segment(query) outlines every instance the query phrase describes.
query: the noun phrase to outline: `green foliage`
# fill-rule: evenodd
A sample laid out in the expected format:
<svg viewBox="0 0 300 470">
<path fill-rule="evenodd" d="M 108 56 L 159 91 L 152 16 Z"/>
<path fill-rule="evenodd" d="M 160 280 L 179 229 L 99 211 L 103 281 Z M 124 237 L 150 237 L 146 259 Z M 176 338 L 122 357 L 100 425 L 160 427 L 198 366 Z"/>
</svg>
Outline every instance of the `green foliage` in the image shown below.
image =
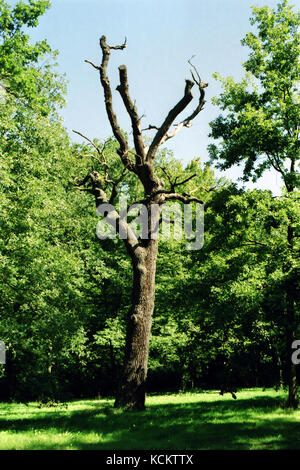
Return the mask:
<svg viewBox="0 0 300 470">
<path fill-rule="evenodd" d="M 1 392 L 4 398 L 15 397 L 25 400 L 30 397 L 58 395 L 67 387 L 67 380 L 62 386 L 59 379 L 68 363 L 70 367 L 87 362 L 83 359 L 86 340 L 85 319 L 95 309 L 90 297 L 83 295 L 95 278 L 105 278 L 104 264 L 95 253 L 98 247 L 89 238 L 95 224 L 88 202 L 82 200 L 74 189 L 75 174 L 83 169 L 84 165 L 79 160 L 55 111 L 56 105 L 63 102 L 64 83 L 49 66 L 40 64 L 43 54 L 52 51 L 46 42 L 32 46 L 22 29 L 25 25 L 33 27 L 49 3 L 43 1 L 26 4 L 19 2 L 13 10 L 5 2 L 1 2 L 2 43 L 1 48 L 1 75 L 9 78 L 9 85 L 5 91 L 5 99 L 1 106 L 0 129 L 1 133 L 0 148 L 1 159 L 0 168 L 1 191 L 0 196 L 2 216 L 0 223 L 0 268 L 1 290 L 0 313 L 0 337 L 7 345 L 7 359 L 6 372 Z M 86 266 L 95 273 L 93 278 L 86 275 Z M 75 246 L 78 239 L 82 240 L 79 246 Z"/>
<path fill-rule="evenodd" d="M 299 225 L 299 120 L 300 116 L 299 99 L 300 12 L 294 12 L 287 0 L 282 0 L 275 10 L 268 7 L 253 7 L 252 25 L 256 26 L 256 32 L 247 34 L 241 43 L 250 49 L 248 60 L 243 65 L 246 76 L 237 84 L 232 77 L 224 79 L 215 75 L 223 84 L 223 93 L 213 101 L 224 113 L 211 123 L 211 137 L 219 140 L 219 144 L 210 144 L 209 149 L 211 158 L 222 170 L 237 164 L 243 166 L 243 179 L 256 181 L 267 169 L 273 168 L 281 176 L 284 186 L 281 197 L 275 198 L 268 192 L 254 191 L 234 196 L 226 200 L 225 230 L 230 230 L 225 234 L 221 227 L 224 220 L 221 216 L 216 238 L 212 235 L 212 242 L 219 241 L 226 235 L 226 244 L 229 250 L 225 258 L 235 258 L 241 267 L 231 289 L 235 297 L 234 306 L 241 305 L 243 312 L 256 320 L 256 324 L 270 326 L 268 343 L 273 342 L 273 354 L 281 364 L 284 340 L 288 344 L 285 354 L 285 367 L 290 368 L 290 347 L 299 330 L 299 318 L 297 304 L 299 297 L 299 270 L 297 261 L 299 254 L 299 241 L 297 232 Z M 253 323 L 248 319 L 242 322 L 249 327 Z M 256 327 L 253 339 L 258 341 Z M 243 245 L 248 247 L 248 253 L 243 249 Z"/>
<path fill-rule="evenodd" d="M 244 181 L 260 178 L 264 170 L 272 167 L 280 173 L 288 191 L 297 185 L 296 163 L 299 158 L 298 126 L 300 117 L 299 110 L 299 63 L 300 41 L 299 31 L 300 13 L 294 13 L 286 0 L 279 2 L 277 12 L 267 7 L 254 7 L 251 23 L 257 27 L 257 34 L 248 33 L 242 43 L 250 49 L 249 59 L 243 64 L 246 74 L 240 83 L 235 83 L 232 77 L 224 79 L 215 73 L 215 78 L 221 81 L 224 91 L 213 102 L 227 113 L 220 116 L 211 123 L 211 137 L 222 140 L 220 145 L 210 144 L 209 151 L 212 159 L 218 161 L 218 165 L 222 170 L 244 161 Z"/>
<path fill-rule="evenodd" d="M 0 5 L 0 78 L 3 95 L 6 103 L 10 103 L 12 98 L 17 99 L 19 107 L 23 107 L 22 113 L 34 110 L 45 116 L 54 110 L 56 106 L 60 106 L 64 103 L 63 94 L 65 87 L 64 80 L 53 70 L 54 60 L 57 55 L 57 51 L 52 51 L 46 39 L 31 45 L 29 36 L 23 31 L 28 27 L 37 26 L 39 18 L 51 4 L 46 0 L 30 0 L 28 4 L 19 1 L 13 9 L 6 1 L 1 0 Z M 14 114 L 14 120 L 18 123 L 21 114 L 13 107 L 10 111 L 10 115 Z"/>
</svg>

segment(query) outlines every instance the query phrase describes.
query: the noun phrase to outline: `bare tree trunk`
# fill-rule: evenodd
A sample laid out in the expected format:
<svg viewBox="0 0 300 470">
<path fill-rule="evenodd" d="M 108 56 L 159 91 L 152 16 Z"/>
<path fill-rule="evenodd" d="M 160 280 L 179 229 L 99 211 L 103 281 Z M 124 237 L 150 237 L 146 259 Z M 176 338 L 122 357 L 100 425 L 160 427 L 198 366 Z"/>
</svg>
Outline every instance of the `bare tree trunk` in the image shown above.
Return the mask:
<svg viewBox="0 0 300 470">
<path fill-rule="evenodd" d="M 152 236 L 158 229 L 160 210 L 152 212 L 154 203 L 158 207 L 170 200 L 177 200 L 187 204 L 194 202 L 203 204 L 202 201 L 188 193 L 178 193 L 178 188 L 197 176 L 192 174 L 182 181 L 173 178 L 164 171 L 167 179 L 157 177 L 154 160 L 159 147 L 174 136 L 184 127 L 190 127 L 193 120 L 203 109 L 205 102 L 205 89 L 209 84 L 202 81 L 196 68 L 190 61 L 192 80 L 186 80 L 183 97 L 170 110 L 160 127 L 149 125 L 148 129 L 142 129 L 140 116 L 135 103 L 130 96 L 126 65 L 119 66 L 120 83 L 117 87 L 131 122 L 134 145 L 134 150 L 130 150 L 128 141 L 120 127 L 113 107 L 112 92 L 107 70 L 111 50 L 123 50 L 126 46 L 126 41 L 121 45 L 108 45 L 105 36 L 100 37 L 100 46 L 102 53 L 101 65 L 97 65 L 87 59 L 86 62 L 99 72 L 100 82 L 103 88 L 106 113 L 114 135 L 119 145 L 117 153 L 121 160 L 123 167 L 122 175 L 116 179 L 111 174 L 112 169 L 105 156 L 104 147 L 100 148 L 90 139 L 79 132 L 73 131 L 88 141 L 97 154 L 93 156 L 101 169 L 102 174 L 94 170 L 79 182 L 76 188 L 94 195 L 97 209 L 105 204 L 105 217 L 113 227 L 120 228 L 128 235 L 123 240 L 132 262 L 133 274 L 132 306 L 128 318 L 123 378 L 115 402 L 115 406 L 130 409 L 142 410 L 145 406 L 145 397 L 150 335 L 154 305 L 156 262 L 158 250 L 158 241 L 156 236 Z M 135 202 L 145 205 L 148 210 L 148 236 L 137 237 L 113 206 L 118 190 L 118 186 L 124 178 L 127 171 L 138 178 L 144 189 L 145 200 Z M 173 124 L 193 99 L 191 91 L 196 83 L 199 93 L 198 104 L 187 117 Z M 143 131 L 155 130 L 156 132 L 149 146 L 144 143 Z M 167 190 L 166 183 L 171 187 Z"/>
<path fill-rule="evenodd" d="M 298 398 L 297 385 L 296 366 L 292 363 L 290 363 L 288 381 L 289 390 L 288 403 L 288 407 L 292 409 L 297 409 L 298 407 Z"/>
<path fill-rule="evenodd" d="M 149 240 L 148 246 L 145 249 L 145 255 L 144 259 L 134 263 L 133 268 L 133 282 L 132 305 L 127 323 L 127 328 L 124 371 L 120 389 L 116 397 L 115 406 L 130 409 L 142 410 L 145 406 L 146 382 L 148 365 L 149 345 L 150 335 L 154 305 L 156 263 L 158 247 L 158 240 Z"/>
</svg>

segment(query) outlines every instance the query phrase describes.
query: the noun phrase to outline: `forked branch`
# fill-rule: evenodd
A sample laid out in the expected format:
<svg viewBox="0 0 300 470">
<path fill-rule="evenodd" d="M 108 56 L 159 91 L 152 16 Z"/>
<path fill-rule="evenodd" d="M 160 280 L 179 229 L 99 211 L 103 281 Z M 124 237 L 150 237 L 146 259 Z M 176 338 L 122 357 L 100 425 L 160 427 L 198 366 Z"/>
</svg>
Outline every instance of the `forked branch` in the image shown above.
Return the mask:
<svg viewBox="0 0 300 470">
<path fill-rule="evenodd" d="M 113 46 L 109 46 L 106 42 L 106 37 L 103 35 L 100 39 L 100 45 L 102 52 L 102 61 L 100 66 L 95 65 L 94 63 L 88 60 L 84 61 L 91 65 L 99 71 L 101 84 L 103 88 L 104 93 L 105 105 L 108 118 L 114 135 L 120 146 L 118 153 L 123 163 L 130 171 L 134 171 L 134 165 L 128 156 L 128 143 L 119 126 L 116 115 L 113 109 L 112 96 L 111 88 L 109 79 L 107 75 L 107 68 L 109 60 L 110 54 L 111 49 L 117 50 L 121 50 L 125 48 L 127 40 L 121 45 Z"/>
<path fill-rule="evenodd" d="M 150 125 L 148 129 L 155 129 L 156 133 L 149 147 L 144 144 L 141 126 L 141 119 L 136 106 L 130 95 L 128 81 L 127 70 L 124 64 L 119 67 L 119 73 L 120 83 L 117 87 L 117 90 L 120 94 L 127 112 L 130 118 L 132 127 L 135 151 L 131 152 L 127 139 L 120 128 L 117 118 L 113 108 L 111 84 L 107 75 L 107 68 L 111 50 L 123 50 L 126 46 L 127 42 L 126 37 L 123 44 L 111 46 L 107 44 L 105 35 L 100 37 L 100 46 L 102 53 L 102 62 L 99 66 L 90 61 L 86 60 L 92 67 L 99 71 L 100 79 L 104 94 L 104 98 L 107 116 L 109 120 L 114 136 L 119 144 L 118 153 L 125 168 L 135 173 L 143 184 L 146 196 L 152 195 L 153 192 L 157 194 L 157 190 L 161 191 L 162 189 L 160 182 L 155 173 L 153 165 L 153 161 L 159 146 L 172 137 L 183 127 L 189 127 L 193 119 L 197 116 L 204 106 L 205 89 L 208 84 L 201 81 L 200 76 L 195 66 L 190 61 L 192 80 L 186 80 L 183 97 L 177 103 L 168 113 L 165 119 L 160 127 Z M 184 111 L 192 100 L 193 96 L 191 91 L 194 85 L 197 85 L 199 92 L 199 100 L 197 105 L 193 112 L 180 122 L 174 125 L 174 123 L 182 111 Z M 170 193 L 177 195 L 175 189 L 179 186 L 184 184 L 196 175 L 192 175 L 181 181 L 169 179 L 171 187 L 171 191 L 163 191 L 165 194 Z M 106 181 L 113 184 L 113 196 L 115 195 L 117 183 L 108 178 L 108 166 L 104 159 L 102 163 L 106 169 Z M 134 160 L 130 157 L 130 153 L 134 153 Z M 89 139 L 87 140 L 93 145 Z M 78 131 L 77 134 L 81 135 Z"/>
<path fill-rule="evenodd" d="M 88 137 L 77 131 L 73 130 L 73 132 L 79 135 L 83 138 L 88 141 L 97 152 L 100 158 L 98 158 L 94 155 L 89 155 L 94 159 L 101 165 L 105 168 L 105 181 L 108 183 L 113 183 L 113 182 L 109 177 L 109 172 L 108 174 L 109 166 L 106 159 L 104 151 L 107 143 L 106 141 L 101 149 L 90 139 Z"/>
<path fill-rule="evenodd" d="M 205 103 L 205 93 L 204 89 L 208 86 L 208 83 L 202 82 L 199 74 L 195 66 L 190 61 L 188 61 L 192 68 L 191 73 L 193 80 L 194 81 L 186 80 L 186 86 L 184 96 L 180 101 L 169 113 L 161 127 L 159 129 L 157 126 L 151 125 L 145 130 L 157 129 L 157 132 L 149 148 L 147 156 L 147 160 L 154 158 L 157 148 L 169 139 L 173 137 L 184 127 L 190 127 L 192 121 L 200 112 L 202 110 Z M 199 90 L 199 98 L 198 105 L 190 115 L 174 126 L 174 128 L 170 131 L 169 129 L 176 118 L 187 106 L 193 98 L 191 91 L 191 87 L 196 84 Z"/>
<path fill-rule="evenodd" d="M 106 141 L 101 149 L 90 139 L 88 137 L 77 131 L 73 130 L 73 132 L 79 135 L 83 138 L 87 140 L 97 152 L 100 158 L 98 158 L 92 154 L 86 155 L 94 159 L 101 165 L 104 167 L 104 177 L 103 182 L 112 184 L 112 191 L 109 200 L 110 205 L 114 200 L 117 194 L 117 190 L 118 186 L 124 179 L 125 175 L 127 171 L 127 166 L 123 166 L 123 169 L 120 177 L 116 180 L 111 178 L 109 174 L 109 162 L 108 164 L 104 151 L 107 143 Z M 96 180 L 100 181 L 100 177 L 99 173 L 96 179 L 95 178 L 96 172 L 89 174 L 87 178 L 81 185 L 86 183 L 88 180 L 92 181 L 92 185 L 94 188 Z M 84 190 L 88 192 L 94 193 L 95 189 L 91 190 L 77 187 L 77 189 Z"/>
<path fill-rule="evenodd" d="M 121 217 L 114 207 L 110 202 L 106 207 L 106 219 L 112 226 L 116 228 L 119 233 L 120 229 L 122 225 L 122 232 L 127 234 L 127 237 L 123 239 L 125 246 L 132 257 L 138 257 L 141 251 L 140 244 L 135 234 L 128 224 L 124 217 Z M 88 192 L 94 195 L 97 209 L 102 203 L 107 204 L 109 201 L 106 192 L 103 187 L 103 181 L 101 175 L 95 171 L 93 171 L 86 175 L 87 176 L 77 183 L 77 189 L 79 190 Z"/>
<path fill-rule="evenodd" d="M 188 177 L 182 181 L 180 182 L 177 181 L 179 177 L 175 177 L 174 182 L 171 176 L 164 167 L 160 167 L 166 176 L 170 184 L 172 193 L 173 192 L 175 192 L 175 187 L 177 187 L 186 183 L 197 176 L 198 175 L 194 174 Z"/>
<path fill-rule="evenodd" d="M 186 84 L 183 97 L 169 112 L 163 123 L 156 133 L 150 146 L 147 153 L 147 160 L 150 160 L 154 158 L 158 148 L 166 139 L 165 138 L 172 124 L 177 117 L 186 107 L 191 101 L 193 97 L 191 90 L 194 84 L 191 80 L 186 80 Z"/>
</svg>

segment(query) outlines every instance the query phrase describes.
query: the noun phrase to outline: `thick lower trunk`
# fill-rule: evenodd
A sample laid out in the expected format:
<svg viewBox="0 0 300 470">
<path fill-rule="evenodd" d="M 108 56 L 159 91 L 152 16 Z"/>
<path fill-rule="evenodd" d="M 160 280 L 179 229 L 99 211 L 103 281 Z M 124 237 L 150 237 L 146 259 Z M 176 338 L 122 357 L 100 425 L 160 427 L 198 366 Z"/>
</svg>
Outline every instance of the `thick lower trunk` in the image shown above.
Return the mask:
<svg viewBox="0 0 300 470">
<path fill-rule="evenodd" d="M 297 384 L 296 367 L 295 365 L 291 363 L 290 365 L 288 381 L 289 392 L 288 401 L 288 407 L 292 409 L 297 409 L 298 407 L 299 400 L 298 399 Z"/>
<path fill-rule="evenodd" d="M 132 305 L 127 324 L 127 328 L 124 371 L 122 381 L 115 402 L 115 407 L 121 407 L 127 409 L 143 410 L 145 406 L 146 382 L 148 365 L 149 345 L 150 335 L 154 305 L 156 264 L 158 245 L 158 241 L 152 238 L 144 249 L 144 256 L 137 260 L 133 260 L 133 286 Z"/>
</svg>

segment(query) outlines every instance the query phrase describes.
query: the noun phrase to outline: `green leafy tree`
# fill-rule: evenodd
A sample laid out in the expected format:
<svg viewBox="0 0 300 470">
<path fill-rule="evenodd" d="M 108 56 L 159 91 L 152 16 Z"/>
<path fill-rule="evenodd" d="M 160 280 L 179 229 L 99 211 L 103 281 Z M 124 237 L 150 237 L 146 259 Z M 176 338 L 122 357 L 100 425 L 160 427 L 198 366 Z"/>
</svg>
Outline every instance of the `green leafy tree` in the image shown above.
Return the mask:
<svg viewBox="0 0 300 470">
<path fill-rule="evenodd" d="M 51 4 L 49 0 L 31 0 L 27 3 L 20 1 L 13 7 L 4 0 L 0 0 L 0 74 L 2 97 L 7 103 L 7 98 L 14 97 L 21 103 L 29 108 L 37 110 L 44 115 L 49 114 L 57 104 L 63 102 L 62 90 L 64 86 L 63 79 L 53 70 L 53 61 L 58 53 L 52 50 L 46 40 L 39 41 L 34 44 L 30 42 L 29 35 L 25 33 L 24 28 L 37 27 L 39 18 Z"/>
<path fill-rule="evenodd" d="M 245 77 L 237 84 L 232 78 L 220 79 L 224 90 L 214 102 L 225 112 L 211 123 L 211 137 L 221 140 L 219 145 L 211 144 L 209 149 L 212 160 L 216 161 L 219 168 L 226 169 L 236 164 L 243 164 L 245 181 L 251 179 L 255 181 L 268 169 L 272 168 L 279 173 L 283 181 L 285 198 L 289 207 L 293 206 L 295 210 L 287 211 L 289 222 L 286 228 L 286 257 L 282 261 L 281 268 L 285 274 L 282 293 L 284 297 L 284 305 L 286 322 L 286 343 L 289 357 L 298 326 L 298 315 L 296 310 L 297 290 L 297 265 L 296 261 L 297 239 L 296 229 L 299 222 L 299 213 L 295 208 L 299 178 L 297 168 L 299 157 L 299 52 L 300 48 L 299 35 L 299 13 L 293 11 L 287 0 L 283 0 L 278 4 L 277 11 L 267 7 L 253 8 L 252 24 L 256 26 L 256 33 L 248 33 L 242 43 L 250 48 L 249 58 L 243 65 L 246 72 Z M 295 366 L 290 359 L 288 363 L 289 373 L 289 407 L 296 408 L 298 403 Z M 269 216 L 276 218 L 276 213 Z"/>
<path fill-rule="evenodd" d="M 7 345 L 7 363 L 4 370 L 1 392 L 2 398 L 30 399 L 57 394 L 65 388 L 64 381 L 59 386 L 59 379 L 65 366 L 84 362 L 82 358 L 87 339 L 87 325 L 86 316 L 93 315 L 95 308 L 92 298 L 82 295 L 96 276 L 102 278 L 106 275 L 101 258 L 93 253 L 94 243 L 86 244 L 86 229 L 90 233 L 94 224 L 91 209 L 86 210 L 85 201 L 73 189 L 70 179 L 75 177 L 74 172 L 82 170 L 85 164 L 78 156 L 77 148 L 71 146 L 56 110 L 63 103 L 64 81 L 56 73 L 49 62 L 53 54 L 46 42 L 31 44 L 28 36 L 24 32 L 25 27 L 36 26 L 49 3 L 44 1 L 18 2 L 13 8 L 6 2 L 0 1 L 0 20 L 0 75 L 3 79 L 3 99 L 0 105 L 0 199 L 2 215 L 0 222 L 0 337 Z M 79 247 L 74 248 L 77 237 L 83 240 Z"/>
</svg>

